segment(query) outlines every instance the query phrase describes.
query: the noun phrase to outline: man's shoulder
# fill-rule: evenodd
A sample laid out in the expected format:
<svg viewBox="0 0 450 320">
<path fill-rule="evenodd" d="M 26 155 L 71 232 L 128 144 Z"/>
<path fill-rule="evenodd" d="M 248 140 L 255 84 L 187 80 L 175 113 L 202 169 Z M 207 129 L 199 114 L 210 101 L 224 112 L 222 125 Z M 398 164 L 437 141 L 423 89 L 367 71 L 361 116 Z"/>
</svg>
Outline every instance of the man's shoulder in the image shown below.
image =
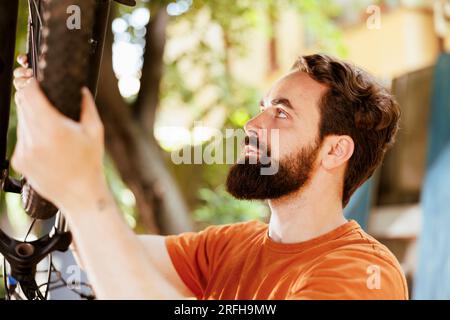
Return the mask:
<svg viewBox="0 0 450 320">
<path fill-rule="evenodd" d="M 349 278 L 358 279 L 356 278 L 369 279 L 371 275 L 379 273 L 382 278 L 384 283 L 389 283 L 389 287 L 399 289 L 396 291 L 403 291 L 405 296 L 407 296 L 407 288 L 405 276 L 401 266 L 394 254 L 384 245 L 376 239 L 360 228 L 354 232 L 339 240 L 338 244 L 326 251 L 315 259 L 307 273 L 309 275 L 316 275 L 333 274 L 339 278 L 344 279 Z"/>
<path fill-rule="evenodd" d="M 339 253 L 343 253 L 347 252 L 352 253 L 357 256 L 365 257 L 369 259 L 381 259 L 395 265 L 395 267 L 399 267 L 398 260 L 388 247 L 369 234 L 361 228 L 358 228 L 354 234 L 349 239 L 348 243 L 341 246 L 336 252 Z"/>
<path fill-rule="evenodd" d="M 330 246 L 329 250 L 324 250 L 324 254 L 320 256 L 321 260 L 326 261 L 338 259 L 350 263 L 372 262 L 383 261 L 390 264 L 396 268 L 400 268 L 400 264 L 394 254 L 383 244 L 365 231 L 360 227 L 354 229 L 349 233 L 340 238 L 335 240 Z"/>
<path fill-rule="evenodd" d="M 333 240 L 328 249 L 323 251 L 312 259 L 308 268 L 302 273 L 296 288 L 304 288 L 309 286 L 313 283 L 321 283 L 327 279 L 332 279 L 336 286 L 340 286 L 343 291 L 354 292 L 351 296 L 364 299 L 367 297 L 376 299 L 380 298 L 395 299 L 408 299 L 408 294 L 407 283 L 402 269 L 395 255 L 384 245 L 364 231 L 359 228 L 339 239 Z M 378 283 L 382 290 L 366 290 L 372 288 L 378 288 Z"/>
</svg>

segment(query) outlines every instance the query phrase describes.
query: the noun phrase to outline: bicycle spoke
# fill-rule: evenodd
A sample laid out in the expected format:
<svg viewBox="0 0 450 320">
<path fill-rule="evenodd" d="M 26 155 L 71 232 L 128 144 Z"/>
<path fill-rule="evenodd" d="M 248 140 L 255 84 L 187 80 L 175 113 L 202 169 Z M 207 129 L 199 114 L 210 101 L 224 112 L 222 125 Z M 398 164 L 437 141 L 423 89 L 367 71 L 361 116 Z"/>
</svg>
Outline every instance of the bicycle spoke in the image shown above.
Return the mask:
<svg viewBox="0 0 450 320">
<path fill-rule="evenodd" d="M 33 227 L 37 220 L 38 219 L 33 219 L 33 220 L 24 238 L 24 242 L 26 242 L 26 240 L 30 233 Z"/>
</svg>

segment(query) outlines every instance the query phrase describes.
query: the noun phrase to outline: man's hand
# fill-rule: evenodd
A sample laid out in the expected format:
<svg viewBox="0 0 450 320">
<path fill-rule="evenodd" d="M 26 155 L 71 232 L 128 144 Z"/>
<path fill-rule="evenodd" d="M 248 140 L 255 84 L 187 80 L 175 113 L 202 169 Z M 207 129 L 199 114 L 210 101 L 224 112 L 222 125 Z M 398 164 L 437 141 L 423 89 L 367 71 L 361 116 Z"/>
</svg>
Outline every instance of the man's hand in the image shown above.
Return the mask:
<svg viewBox="0 0 450 320">
<path fill-rule="evenodd" d="M 14 75 L 14 85 L 17 91 L 15 97 L 17 108 L 18 123 L 17 130 L 17 142 L 12 159 L 12 165 L 14 169 L 25 176 L 27 180 L 36 191 L 60 208 L 66 208 L 86 200 L 95 189 L 99 187 L 103 188 L 105 183 L 102 168 L 102 163 L 104 151 L 104 130 L 96 108 L 94 100 L 88 89 L 84 88 L 82 92 L 81 118 L 80 122 L 76 122 L 65 116 L 52 106 L 40 88 L 37 82 L 32 76 L 32 70 L 27 68 L 26 56 L 19 56 L 18 60 L 22 67 L 15 70 Z"/>
</svg>

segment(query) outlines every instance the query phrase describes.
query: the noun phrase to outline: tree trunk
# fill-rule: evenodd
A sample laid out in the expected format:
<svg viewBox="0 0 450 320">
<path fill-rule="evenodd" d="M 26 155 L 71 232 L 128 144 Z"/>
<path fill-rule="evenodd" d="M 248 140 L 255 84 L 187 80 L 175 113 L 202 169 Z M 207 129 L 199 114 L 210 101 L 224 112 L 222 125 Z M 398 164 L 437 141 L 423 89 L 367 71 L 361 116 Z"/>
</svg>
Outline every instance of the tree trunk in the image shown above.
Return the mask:
<svg viewBox="0 0 450 320">
<path fill-rule="evenodd" d="M 193 228 L 188 210 L 176 183 L 166 168 L 161 150 L 149 128 L 149 123 L 153 124 L 155 110 L 158 103 L 159 91 L 159 84 L 162 67 L 162 57 L 165 39 L 165 25 L 168 21 L 158 13 L 160 23 L 164 24 L 156 27 L 149 25 L 145 58 L 153 61 L 144 62 L 141 91 L 138 100 L 138 105 L 130 106 L 123 100 L 118 89 L 117 80 L 112 68 L 112 50 L 113 36 L 110 22 L 106 37 L 104 56 L 102 62 L 97 100 L 101 117 L 105 127 L 105 141 L 107 149 L 124 181 L 135 195 L 138 211 L 143 223 L 150 233 L 172 234 L 192 230 Z M 151 57 L 152 52 L 156 52 L 161 56 Z M 159 43 L 149 42 L 148 39 L 161 41 Z M 148 49 L 148 46 L 155 46 L 156 50 Z M 114 17 L 113 9 L 110 17 Z M 141 119 L 147 116 L 151 119 Z"/>
</svg>

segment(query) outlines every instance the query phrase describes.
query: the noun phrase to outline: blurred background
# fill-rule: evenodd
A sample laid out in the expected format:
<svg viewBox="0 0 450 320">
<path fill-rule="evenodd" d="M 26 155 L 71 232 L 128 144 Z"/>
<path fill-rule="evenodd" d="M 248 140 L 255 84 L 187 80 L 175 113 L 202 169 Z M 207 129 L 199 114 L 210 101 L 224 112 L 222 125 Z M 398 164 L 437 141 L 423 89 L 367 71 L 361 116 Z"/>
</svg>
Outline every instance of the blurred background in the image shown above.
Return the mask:
<svg viewBox="0 0 450 320">
<path fill-rule="evenodd" d="M 214 128 L 223 131 L 227 128 L 241 128 L 259 109 L 258 102 L 276 79 L 286 73 L 299 55 L 321 52 L 347 59 L 371 72 L 394 93 L 402 108 L 401 128 L 395 146 L 387 155 L 383 165 L 370 180 L 357 191 L 346 210 L 347 217 L 358 221 L 364 229 L 390 248 L 400 261 L 407 277 L 412 299 L 450 299 L 450 236 L 447 231 L 450 218 L 450 1 L 414 0 L 262 0 L 258 1 L 194 0 L 142 1 L 134 9 L 114 4 L 110 16 L 110 28 L 107 35 L 97 101 L 106 131 L 107 155 L 105 159 L 105 171 L 111 188 L 128 224 L 137 232 L 169 234 L 202 229 L 207 225 L 229 223 L 254 219 L 268 220 L 269 211 L 263 202 L 237 201 L 225 192 L 224 185 L 229 164 L 173 164 L 171 153 L 180 149 L 201 150 L 214 138 Z M 1 194 L 0 226 L 12 235 L 23 237 L 31 222 L 21 208 L 19 196 L 12 194 Z M 17 52 L 26 52 L 26 1 L 21 1 L 20 23 L 18 31 Z M 14 107 L 9 135 L 9 155 L 13 151 L 16 135 Z M 41 222 L 29 237 L 36 237 L 47 225 Z"/>
</svg>

